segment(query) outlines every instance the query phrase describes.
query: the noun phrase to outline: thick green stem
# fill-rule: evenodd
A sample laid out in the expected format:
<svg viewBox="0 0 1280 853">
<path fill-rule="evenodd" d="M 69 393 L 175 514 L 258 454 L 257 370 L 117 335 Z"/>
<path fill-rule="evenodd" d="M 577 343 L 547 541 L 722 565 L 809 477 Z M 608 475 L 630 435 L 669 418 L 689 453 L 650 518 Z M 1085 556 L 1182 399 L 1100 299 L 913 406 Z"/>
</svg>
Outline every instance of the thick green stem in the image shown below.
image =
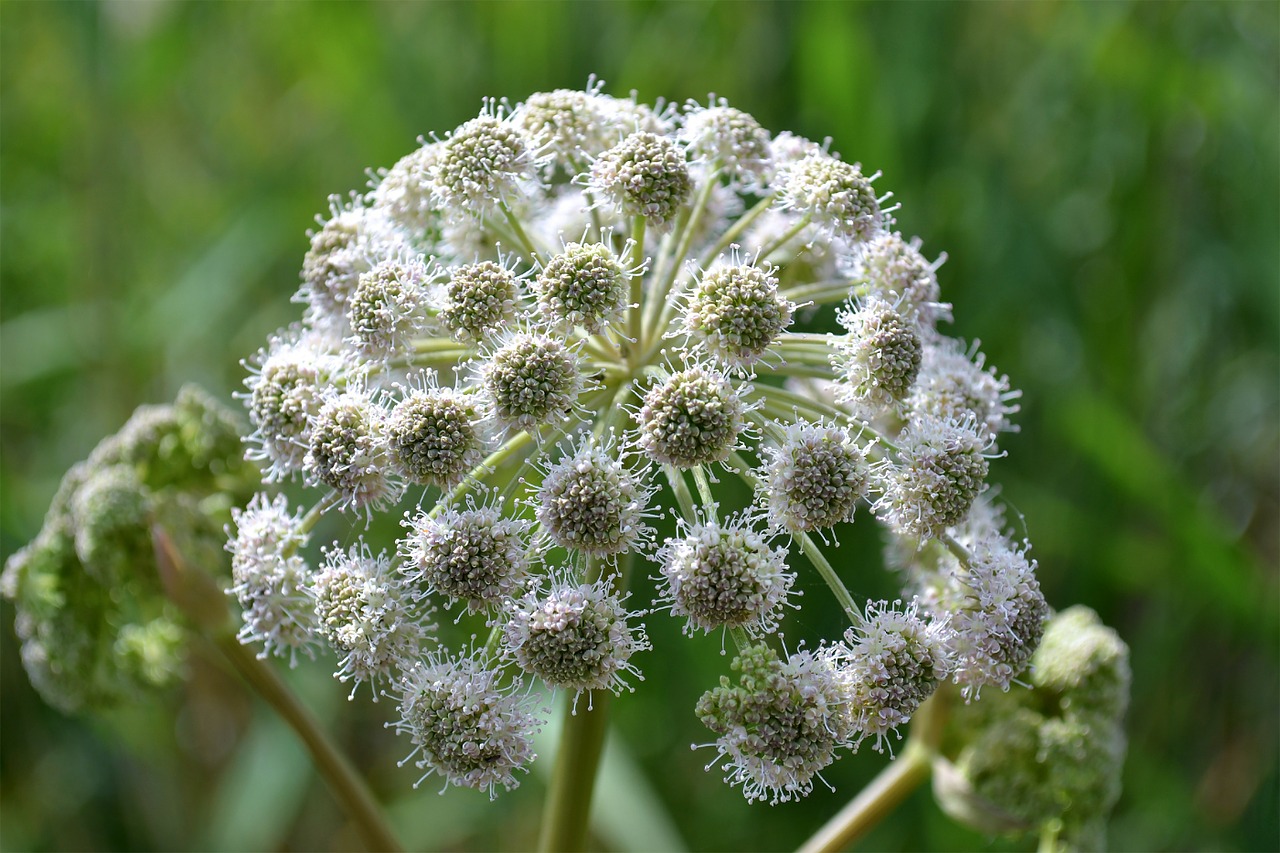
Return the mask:
<svg viewBox="0 0 1280 853">
<path fill-rule="evenodd" d="M 639 365 L 638 355 L 642 352 L 644 345 L 642 341 L 643 329 L 642 315 L 643 309 L 643 274 L 637 272 L 631 276 L 629 298 L 631 303 L 628 309 L 628 335 L 630 339 L 626 347 L 627 359 L 633 369 Z M 636 216 L 633 221 L 630 249 L 626 266 L 644 262 L 644 244 L 647 220 L 642 216 Z"/>
<path fill-rule="evenodd" d="M 923 703 L 915 713 L 905 748 L 871 783 L 799 848 L 798 853 L 824 853 L 843 849 L 860 839 L 930 777 L 934 758 L 937 753 L 949 710 L 950 692 L 943 688 Z"/>
<path fill-rule="evenodd" d="M 825 853 L 844 849 L 862 837 L 929 777 L 931 766 L 930 751 L 921 744 L 910 742 L 900 755 L 849 803 L 799 848 L 799 853 Z"/>
<path fill-rule="evenodd" d="M 333 744 L 315 718 L 274 671 L 229 633 L 221 632 L 212 637 L 213 643 L 247 683 L 293 730 L 306 746 L 314 765 L 358 833 L 364 846 L 370 851 L 398 851 L 403 849 L 387 824 L 381 808 L 348 758 Z"/>
<path fill-rule="evenodd" d="M 854 626 L 862 626 L 865 621 L 863 615 L 834 568 L 810 536 L 805 532 L 792 532 L 802 550 L 816 569 Z"/>
<path fill-rule="evenodd" d="M 607 690 L 593 692 L 588 703 L 579 698 L 575 714 L 575 696 L 564 693 L 563 723 L 554 772 L 545 807 L 538 845 L 539 851 L 580 851 L 586 849 L 590 807 L 600 758 L 607 728 L 608 712 L 612 695 Z"/>
<path fill-rule="evenodd" d="M 527 235 L 518 219 L 505 202 L 499 202 L 499 206 L 504 215 L 513 235 L 523 251 L 527 252 L 531 261 L 540 265 L 542 261 L 537 249 Z"/>
</svg>

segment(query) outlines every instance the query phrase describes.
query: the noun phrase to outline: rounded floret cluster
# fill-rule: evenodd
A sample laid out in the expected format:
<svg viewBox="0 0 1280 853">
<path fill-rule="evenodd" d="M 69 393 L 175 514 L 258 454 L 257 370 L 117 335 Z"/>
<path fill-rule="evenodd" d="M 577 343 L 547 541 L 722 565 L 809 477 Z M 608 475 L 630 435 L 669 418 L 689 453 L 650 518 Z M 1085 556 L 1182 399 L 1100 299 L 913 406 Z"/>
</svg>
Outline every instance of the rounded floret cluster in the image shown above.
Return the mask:
<svg viewBox="0 0 1280 853">
<path fill-rule="evenodd" d="M 748 801 L 765 800 L 775 804 L 809 795 L 818 774 L 838 757 L 837 749 L 846 745 L 851 734 L 844 705 L 848 701 L 831 667 L 822 659 L 807 652 L 798 652 L 785 661 L 769 646 L 759 645 L 743 648 L 732 664 L 740 683 L 734 687 L 726 676 L 721 678 L 721 685 L 704 694 L 696 706 L 697 717 L 718 737 L 715 746 L 726 768 L 726 782 L 741 786 Z"/>
<path fill-rule="evenodd" d="M 848 689 L 848 710 L 859 739 L 873 737 L 876 751 L 884 749 L 886 736 L 906 724 L 919 706 L 934 693 L 939 683 L 950 675 L 952 668 L 951 633 L 944 622 L 930 621 L 920 615 L 917 602 L 913 601 L 904 608 L 891 607 L 887 602 L 867 602 L 864 624 L 846 631 L 845 644 L 832 647 L 826 651 Z"/>
<path fill-rule="evenodd" d="M 840 523 L 852 521 L 859 502 L 866 496 L 869 482 L 869 469 L 864 453 L 847 429 L 837 425 L 800 421 L 788 426 L 780 443 L 765 449 L 768 459 L 761 482 L 761 496 L 771 524 L 776 528 L 805 533 L 826 529 Z"/>
<path fill-rule="evenodd" d="M 611 444 L 598 442 L 591 436 L 556 463 L 550 466 L 533 501 L 537 522 L 552 542 L 561 547 L 593 557 L 609 557 L 632 550 L 647 540 L 651 530 L 644 520 L 651 491 L 636 473 L 628 469 Z"/>
<path fill-rule="evenodd" d="M 761 185 L 770 167 L 770 134 L 749 114 L 729 106 L 725 100 L 712 98 L 712 106 L 705 108 L 691 102 L 680 135 L 687 142 L 691 154 L 704 160 L 709 168 L 723 170 L 733 184 L 754 187 Z"/>
<path fill-rule="evenodd" d="M 458 393 L 454 388 L 436 386 L 434 376 L 420 374 L 416 385 L 395 404 L 386 418 L 385 429 L 388 448 L 397 473 L 409 482 L 447 488 L 457 484 L 483 460 L 486 439 L 480 407 L 474 397 Z"/>
<path fill-rule="evenodd" d="M 845 401 L 858 405 L 863 412 L 874 412 L 900 403 L 912 388 L 920 369 L 923 347 L 917 328 L 892 305 L 875 296 L 856 307 L 850 306 L 838 314 L 838 320 L 847 332 L 846 338 L 840 341 L 832 358 L 833 365 L 843 381 L 839 388 L 839 395 Z"/>
<path fill-rule="evenodd" d="M 678 211 L 690 195 L 693 186 L 684 151 L 677 141 L 653 132 L 639 131 L 630 135 L 601 155 L 592 165 L 587 186 L 612 202 L 624 217 L 642 217 L 649 225 L 659 229 L 665 228 L 673 222 Z"/>
<path fill-rule="evenodd" d="M 738 262 L 736 258 L 731 263 L 721 260 L 701 275 L 686 300 L 683 330 L 695 341 L 701 343 L 714 358 L 732 367 L 748 367 L 760 359 L 768 348 L 790 324 L 794 306 L 780 295 L 777 278 L 768 267 Z"/>
<path fill-rule="evenodd" d="M 498 346 L 480 368 L 481 382 L 495 422 L 504 431 L 535 431 L 541 426 L 565 421 L 569 418 L 583 383 L 576 354 L 563 340 L 544 334 L 518 331 Z"/>
<path fill-rule="evenodd" d="M 722 523 L 712 522 L 683 524 L 682 536 L 667 541 L 660 554 L 662 578 L 665 582 L 664 600 L 669 601 L 672 615 L 687 618 L 686 634 L 700 628 L 705 632 L 725 628 L 740 628 L 755 636 L 773 632 L 781 616 L 781 605 L 786 604 L 795 576 L 787 569 L 785 548 L 771 546 L 768 536 L 753 529 L 749 516 Z"/>
<path fill-rule="evenodd" d="M 739 389 L 722 372 L 710 367 L 694 366 L 670 375 L 662 382 L 653 386 L 645 396 L 639 415 L 640 432 L 639 439 L 640 448 L 653 461 L 682 468 L 725 461 L 737 446 L 738 438 L 746 426 L 745 417 L 746 407 L 739 396 Z"/>
<path fill-rule="evenodd" d="M 875 175 L 869 178 L 864 176 L 859 165 L 846 163 L 823 152 L 814 152 L 784 167 L 779 177 L 782 185 L 779 191 L 785 207 L 820 224 L 837 236 L 856 242 L 864 241 L 880 233 L 886 223 L 886 216 L 872 186 Z"/>
<path fill-rule="evenodd" d="M 478 505 L 469 496 L 467 505 L 461 508 L 447 507 L 437 513 L 422 511 L 403 523 L 411 532 L 399 545 L 404 560 L 401 571 L 419 599 L 433 593 L 443 596 L 451 602 L 464 601 L 470 610 L 498 607 L 520 588 L 529 568 L 528 538 L 530 525 L 527 520 L 504 517 L 496 506 Z"/>
<path fill-rule="evenodd" d="M 442 210 L 459 218 L 467 216 L 472 211 L 495 213 L 504 205 L 523 196 L 525 187 L 534 177 L 535 162 L 524 136 L 509 116 L 491 102 L 487 102 L 483 113 L 454 130 L 443 143 L 430 170 L 432 186 Z"/>
<path fill-rule="evenodd" d="M 318 632 L 339 656 L 339 667 L 335 675 L 342 681 L 354 680 L 352 695 L 361 683 L 370 681 L 376 695 L 378 678 L 392 678 L 408 663 L 416 660 L 434 625 L 426 624 L 422 613 L 416 612 L 410 595 L 396 575 L 390 571 L 390 560 L 384 552 L 374 555 L 368 545 L 362 542 L 345 551 L 328 550 L 324 564 L 314 577 L 311 587 Z"/>
<path fill-rule="evenodd" d="M 562 325 L 583 327 L 589 334 L 597 334 L 621 315 L 627 295 L 628 275 L 619 260 L 606 245 L 599 243 L 575 243 L 567 243 L 561 252 L 550 258 L 534 282 L 534 287 L 542 313 L 551 322 Z"/>
<path fill-rule="evenodd" d="M 914 537 L 935 537 L 964 521 L 978 496 L 984 488 L 989 466 L 985 453 L 989 447 L 989 440 L 972 419 L 962 422 L 944 421 L 924 414 L 912 419 L 901 436 L 900 463 L 886 465 L 881 471 L 883 494 L 873 508 L 897 532 Z"/>
<path fill-rule="evenodd" d="M 520 682 L 503 683 L 501 671 L 470 655 L 449 657 L 438 651 L 410 668 L 397 684 L 400 719 L 393 724 L 397 732 L 408 736 L 415 749 L 408 758 L 420 753 L 416 766 L 427 771 L 423 778 L 436 772 L 451 785 L 488 791 L 492 800 L 499 785 L 507 791 L 519 785 L 515 771 L 527 771 L 527 764 L 536 757 L 531 739 L 543 723 L 531 707 L 533 698 L 520 692 Z"/>
<path fill-rule="evenodd" d="M 330 389 L 311 424 L 309 445 L 304 464 L 304 471 L 310 479 L 338 491 L 344 505 L 369 512 L 398 498 L 400 490 L 392 466 L 385 438 L 386 411 L 375 402 L 367 390 L 355 383 L 344 390 Z"/>
<path fill-rule="evenodd" d="M 504 635 L 509 653 L 523 671 L 536 675 L 549 687 L 568 689 L 576 694 L 597 690 L 609 690 L 615 693 L 628 686 L 624 676 L 628 673 L 639 677 L 639 672 L 630 662 L 631 655 L 650 647 L 643 627 L 630 625 L 628 619 L 640 615 L 628 611 L 607 579 L 588 584 L 559 578 L 553 570 L 547 584 L 512 602 L 510 615 L 504 627 Z"/>
<path fill-rule="evenodd" d="M 450 270 L 445 290 L 444 303 L 439 312 L 441 322 L 457 340 L 467 342 L 480 342 L 514 320 L 519 292 L 519 282 L 515 274 L 501 263 L 489 260 L 459 266 Z"/>
<path fill-rule="evenodd" d="M 234 531 L 226 546 L 232 557 L 232 586 L 230 590 L 243 609 L 243 625 L 238 635 L 243 643 L 262 643 L 260 657 L 289 655 L 292 666 L 296 665 L 298 651 L 314 657 L 317 623 L 312 597 L 307 593 L 311 571 L 298 551 L 307 543 L 307 534 L 302 530 L 300 516 L 289 513 L 287 499 L 281 494 L 272 499 L 259 492 L 244 510 L 232 509 Z"/>
<path fill-rule="evenodd" d="M 386 359 L 403 353 L 422 332 L 426 324 L 426 284 L 432 273 L 420 258 L 383 260 L 360 276 L 356 287 L 347 302 L 347 320 L 351 331 L 349 342 L 356 353 L 369 360 Z"/>
</svg>

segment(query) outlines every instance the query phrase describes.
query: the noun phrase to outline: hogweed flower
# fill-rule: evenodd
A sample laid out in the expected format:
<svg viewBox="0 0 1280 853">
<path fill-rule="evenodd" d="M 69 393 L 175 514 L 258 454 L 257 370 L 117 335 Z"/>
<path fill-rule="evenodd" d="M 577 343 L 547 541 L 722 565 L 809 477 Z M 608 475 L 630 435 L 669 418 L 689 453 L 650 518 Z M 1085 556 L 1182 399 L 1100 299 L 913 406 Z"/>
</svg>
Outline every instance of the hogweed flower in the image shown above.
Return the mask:
<svg viewBox="0 0 1280 853">
<path fill-rule="evenodd" d="M 751 799 L 782 801 L 808 794 L 823 768 L 867 737 L 881 747 L 934 693 L 961 693 L 976 706 L 984 684 L 1006 690 L 1024 678 L 1062 704 L 1114 710 L 1124 689 L 1113 643 L 1082 622 L 1067 630 L 1092 638 L 1078 650 L 1054 637 L 1057 664 L 1027 673 L 1049 612 L 1024 546 L 1011 545 L 987 487 L 997 434 L 1010 430 L 1018 393 L 976 351 L 940 329 L 953 315 L 919 239 L 903 237 L 873 173 L 810 140 L 769 130 L 721 98 L 677 108 L 608 95 L 594 78 L 584 90 L 538 93 L 515 105 L 487 99 L 476 117 L 375 173 L 369 194 L 334 200 L 303 261 L 302 322 L 276 335 L 251 363 L 245 398 L 253 428 L 248 455 L 272 482 L 297 475 L 325 491 L 304 515 L 264 496 L 237 515 L 235 593 L 247 612 L 242 638 L 272 653 L 306 649 L 310 631 L 337 651 L 339 679 L 389 683 L 419 766 L 457 786 L 509 788 L 531 758 L 537 683 L 573 696 L 634 686 L 649 639 L 641 617 L 667 612 L 692 636 L 714 632 L 737 646 L 738 685 L 724 681 L 697 705 L 731 781 Z M 866 506 L 889 531 L 908 606 L 856 602 L 845 586 L 847 566 L 826 556 L 836 529 Z M 850 618 L 850 631 L 791 655 L 779 650 L 801 572 L 815 572 Z M 316 521 L 332 508 L 404 517 L 393 555 L 347 536 L 330 546 L 314 574 L 299 553 Z M 438 602 L 458 607 L 456 619 L 488 634 L 479 652 L 424 651 L 441 634 L 428 620 Z M 659 582 L 655 601 L 626 604 L 637 561 Z M 39 554 L 46 562 L 70 558 L 77 544 L 64 536 Z M 661 517 L 675 518 L 675 534 L 655 543 Z M 717 478 L 740 478 L 748 489 L 719 489 Z M 10 586 L 22 586 L 34 572 L 12 570 Z M 296 612 L 299 591 L 312 601 L 311 613 Z M 1077 727 L 1054 742 L 1078 746 Z"/>
</svg>

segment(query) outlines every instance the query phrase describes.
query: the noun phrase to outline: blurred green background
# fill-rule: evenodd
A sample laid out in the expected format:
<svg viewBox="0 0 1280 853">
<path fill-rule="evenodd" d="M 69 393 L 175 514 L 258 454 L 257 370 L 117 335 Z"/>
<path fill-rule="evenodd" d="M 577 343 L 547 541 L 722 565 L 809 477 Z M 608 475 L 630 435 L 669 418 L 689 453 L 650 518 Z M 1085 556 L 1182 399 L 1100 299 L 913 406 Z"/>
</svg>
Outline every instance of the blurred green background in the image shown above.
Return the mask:
<svg viewBox="0 0 1280 853">
<path fill-rule="evenodd" d="M 61 473 L 144 402 L 164 401 L 193 379 L 227 400 L 243 374 L 238 362 L 299 313 L 290 303 L 310 224 L 329 194 L 363 186 L 365 168 L 390 165 L 428 131 L 444 132 L 477 112 L 481 97 L 581 86 L 594 71 L 617 93 L 678 100 L 721 94 L 772 129 L 834 139 L 834 149 L 885 174 L 903 231 L 950 255 L 940 277 L 959 324 L 1024 391 L 1021 427 L 992 471 L 1006 501 L 1023 515 L 1050 603 L 1091 605 L 1132 646 L 1134 683 L 1125 789 L 1110 829 L 1114 849 L 1275 849 L 1280 845 L 1278 563 L 1280 371 L 1280 7 L 1275 2 L 895 4 L 795 3 L 4 3 L 0 8 L 0 277 L 1 537 L 6 556 L 34 535 Z M 9 604 L 3 607 L 3 725 L 0 729 L 0 843 L 6 849 L 327 849 L 357 847 L 293 740 L 212 658 L 196 657 L 191 685 L 170 701 L 93 719 L 68 719 L 40 703 L 20 670 Z M 800 805 L 748 806 L 688 745 L 709 739 L 691 714 L 694 700 L 726 668 L 715 638 L 685 642 L 658 625 L 639 691 L 615 703 L 618 739 L 599 805 L 602 844 L 643 850 L 679 841 L 696 850 L 793 848 L 884 764 L 870 751 L 838 761 L 814 795 Z M 476 792 L 410 788 L 417 773 L 394 766 L 404 747 L 380 726 L 389 708 L 346 702 L 325 661 L 292 673 L 294 684 L 353 750 L 414 848 L 518 849 L 531 844 L 544 784 L 540 772 L 492 806 Z M 867 848 L 1005 849 L 1008 845 L 954 826 L 921 791 L 867 841 Z M 868 565 L 860 595 L 892 595 L 872 525 L 857 525 L 842 558 Z M 795 636 L 828 629 L 817 614 Z"/>
</svg>

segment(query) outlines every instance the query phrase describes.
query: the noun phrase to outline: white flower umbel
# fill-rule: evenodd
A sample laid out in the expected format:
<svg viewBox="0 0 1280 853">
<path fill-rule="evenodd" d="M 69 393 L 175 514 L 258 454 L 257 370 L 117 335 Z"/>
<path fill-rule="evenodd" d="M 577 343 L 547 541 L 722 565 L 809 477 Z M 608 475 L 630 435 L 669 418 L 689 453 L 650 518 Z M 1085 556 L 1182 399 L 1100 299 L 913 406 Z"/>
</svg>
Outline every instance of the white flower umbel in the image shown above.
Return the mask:
<svg viewBox="0 0 1280 853">
<path fill-rule="evenodd" d="M 469 495 L 465 507 L 448 507 L 437 513 L 422 511 L 401 523 L 410 531 L 398 546 L 404 561 L 400 568 L 418 600 L 433 594 L 445 597 L 451 604 L 462 600 L 471 611 L 497 607 L 519 590 L 529 569 L 529 520 L 503 517 L 500 506 L 492 502 L 479 504 Z"/>
<path fill-rule="evenodd" d="M 242 635 L 271 655 L 307 651 L 310 634 L 336 648 L 342 679 L 390 679 L 421 767 L 454 784 L 490 790 L 511 786 L 532 755 L 520 673 L 577 698 L 637 683 L 634 653 L 649 647 L 638 610 L 669 613 L 691 637 L 710 633 L 738 650 L 741 683 L 711 691 L 700 706 L 730 780 L 751 799 L 784 800 L 808 794 L 823 767 L 864 737 L 883 748 L 943 679 L 974 699 L 984 684 L 1005 688 L 1028 666 L 1047 609 L 1024 549 L 1001 538 L 1006 526 L 986 484 L 997 435 L 1010 430 L 1018 393 L 977 351 L 939 328 L 952 320 L 939 265 L 901 234 L 876 172 L 835 155 L 830 144 L 768 129 L 743 109 L 715 97 L 680 108 L 609 95 L 593 77 L 583 89 L 532 93 L 523 102 L 486 99 L 476 116 L 372 173 L 368 195 L 333 199 L 302 262 L 302 317 L 251 360 L 244 395 L 252 428 L 247 451 L 269 483 L 297 475 L 318 493 L 304 514 L 263 496 L 235 516 L 234 591 L 245 613 Z M 837 533 L 865 503 L 888 530 L 890 560 L 914 605 L 858 602 L 848 588 L 876 589 L 865 568 L 834 552 Z M 393 559 L 341 529 L 314 577 L 306 575 L 305 536 L 335 508 L 372 533 L 383 511 L 403 519 Z M 782 631 L 817 632 L 827 621 L 798 611 L 799 591 L 825 586 L 855 630 L 833 630 L 809 652 L 780 653 Z M 476 631 L 477 655 L 424 654 L 433 610 L 451 606 L 458 631 Z M 604 702 L 566 719 L 567 755 L 592 755 Z M 556 771 L 554 803 L 580 803 L 593 769 L 576 757 Z M 648 573 L 657 584 L 647 601 L 626 605 L 630 581 Z M 314 607 L 297 613 L 304 585 Z M 582 846 L 567 833 L 550 846 Z"/>
<path fill-rule="evenodd" d="M 732 686 L 728 678 L 722 678 L 721 686 L 707 692 L 698 702 L 696 712 L 700 720 L 719 737 L 714 744 L 719 756 L 707 769 L 723 760 L 727 783 L 741 786 L 747 801 L 785 802 L 809 795 L 818 774 L 838 757 L 837 749 L 847 744 L 850 734 L 845 698 L 831 665 L 823 658 L 801 650 L 783 662 L 769 646 L 755 645 L 742 650 L 731 666 L 738 674 L 739 686 Z"/>
<path fill-rule="evenodd" d="M 628 611 L 608 580 L 579 584 L 570 574 L 554 570 L 549 571 L 547 581 L 511 603 L 510 615 L 504 627 L 505 647 L 509 656 L 527 673 L 538 676 L 549 687 L 566 689 L 577 695 L 596 690 L 608 690 L 617 695 L 622 689 L 633 689 L 626 680 L 627 673 L 642 680 L 639 670 L 629 661 L 634 653 L 650 648 L 643 626 L 629 624 L 641 613 Z"/>
<path fill-rule="evenodd" d="M 588 434 L 569 447 L 562 458 L 548 467 L 532 503 L 537 521 L 544 533 L 555 545 L 590 557 L 607 558 L 644 547 L 651 539 L 653 531 L 645 519 L 649 516 L 648 503 L 654 490 L 646 484 L 646 471 L 633 469 L 625 462 L 614 440 L 601 441 Z"/>
</svg>

